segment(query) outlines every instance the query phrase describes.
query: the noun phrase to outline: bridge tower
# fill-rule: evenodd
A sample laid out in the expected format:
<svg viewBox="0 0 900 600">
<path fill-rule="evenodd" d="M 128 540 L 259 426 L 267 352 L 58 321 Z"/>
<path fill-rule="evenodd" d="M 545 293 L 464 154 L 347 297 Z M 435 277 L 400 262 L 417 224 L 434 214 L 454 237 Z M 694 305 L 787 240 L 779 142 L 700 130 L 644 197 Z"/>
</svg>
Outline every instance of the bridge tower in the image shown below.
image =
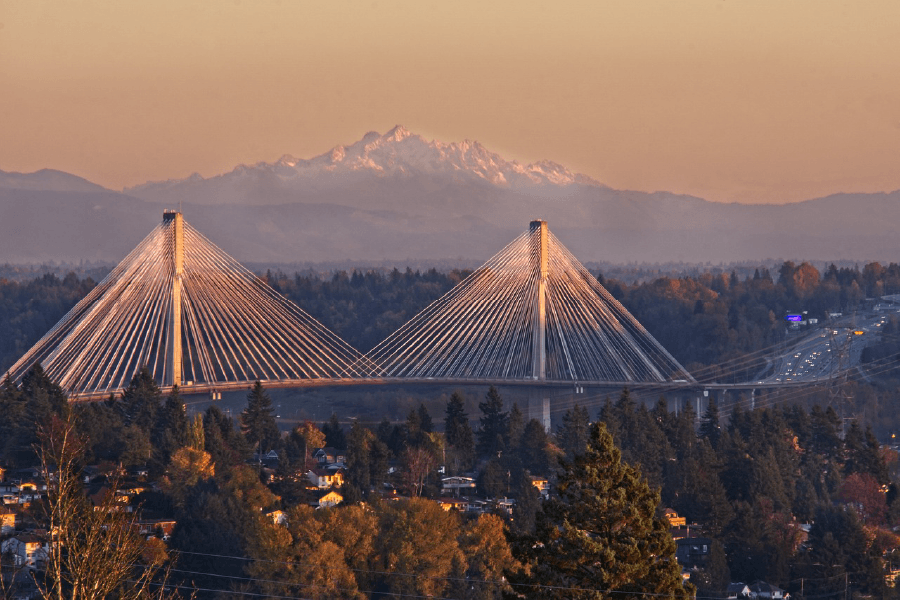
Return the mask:
<svg viewBox="0 0 900 600">
<path fill-rule="evenodd" d="M 184 219 L 180 210 L 165 210 L 162 220 L 146 238 L 9 370 L 14 381 L 19 382 L 34 363 L 40 362 L 47 376 L 57 381 L 73 400 L 105 399 L 122 392 L 144 367 L 165 392 L 176 384 L 186 393 L 224 389 L 244 389 L 256 379 L 268 385 L 300 384 L 312 380 L 343 380 L 367 377 L 374 369 L 370 361 L 203 236 Z"/>
<path fill-rule="evenodd" d="M 172 223 L 171 237 L 172 261 L 172 303 L 169 315 L 168 324 L 169 330 L 167 356 L 170 361 L 170 369 L 172 381 L 172 385 L 182 386 L 182 303 L 181 299 L 183 282 L 184 264 L 184 239 L 183 216 L 181 212 L 168 210 L 163 215 L 163 223 Z"/>
<path fill-rule="evenodd" d="M 537 252 L 535 258 L 535 269 L 538 275 L 537 290 L 534 330 L 532 358 L 533 362 L 532 372 L 533 378 L 542 381 L 546 380 L 546 288 L 549 269 L 548 262 L 548 237 L 547 222 L 543 220 L 535 220 L 530 223 L 530 232 L 537 237 Z"/>
<path fill-rule="evenodd" d="M 549 272 L 549 236 L 547 222 L 543 220 L 535 220 L 530 222 L 529 229 L 532 236 L 536 237 L 535 243 L 536 251 L 533 257 L 537 280 L 532 343 L 532 377 L 539 381 L 545 381 L 547 371 L 546 367 L 547 359 L 546 347 L 547 317 L 546 305 L 547 293 L 547 283 Z M 542 393 L 529 399 L 528 416 L 537 420 L 543 424 L 545 429 L 549 432 L 551 426 L 550 417 L 550 399 Z"/>
</svg>

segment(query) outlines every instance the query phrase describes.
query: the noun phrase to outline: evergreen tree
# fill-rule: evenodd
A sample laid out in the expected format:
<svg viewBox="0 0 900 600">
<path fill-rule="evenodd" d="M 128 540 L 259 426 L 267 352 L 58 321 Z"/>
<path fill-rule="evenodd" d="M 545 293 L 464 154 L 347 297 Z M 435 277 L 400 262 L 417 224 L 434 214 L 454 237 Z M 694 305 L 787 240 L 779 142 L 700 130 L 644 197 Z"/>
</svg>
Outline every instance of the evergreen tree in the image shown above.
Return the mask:
<svg viewBox="0 0 900 600">
<path fill-rule="evenodd" d="M 691 576 L 690 580 L 698 589 L 698 596 L 716 598 L 725 597 L 727 587 L 731 581 L 731 575 L 727 561 L 727 557 L 724 546 L 717 540 L 713 540 L 710 546 L 709 556 L 703 568 L 699 571 L 695 571 Z"/>
<path fill-rule="evenodd" d="M 232 418 L 224 414 L 218 406 L 213 405 L 208 407 L 203 416 L 204 438 L 204 448 L 211 456 L 214 463 L 221 469 L 242 463 L 250 455 L 250 448 L 245 438 L 236 427 Z"/>
<path fill-rule="evenodd" d="M 841 419 L 830 405 L 824 412 L 819 405 L 814 405 L 809 416 L 811 435 L 809 449 L 814 453 L 821 456 L 829 462 L 840 460 L 843 446 L 840 434 L 841 430 Z"/>
<path fill-rule="evenodd" d="M 510 453 L 514 453 L 519 451 L 525 427 L 525 417 L 519 408 L 517 403 L 514 403 L 508 415 L 506 431 L 504 438 L 506 450 Z"/>
<path fill-rule="evenodd" d="M 845 454 L 845 476 L 855 473 L 866 473 L 872 475 L 880 484 L 887 484 L 889 480 L 886 466 L 880 450 L 880 446 L 870 428 L 867 428 L 864 433 L 858 422 L 854 419 L 851 423 L 844 440 Z"/>
<path fill-rule="evenodd" d="M 429 439 L 428 434 L 422 429 L 422 414 L 419 410 L 411 409 L 407 417 L 407 420 L 403 429 L 404 435 L 404 445 L 408 448 L 414 448 L 421 447 L 428 444 Z"/>
<path fill-rule="evenodd" d="M 589 440 L 589 417 L 587 409 L 575 404 L 572 409 L 566 411 L 562 419 L 562 423 L 557 430 L 556 437 L 559 447 L 565 454 L 566 460 L 571 461 L 577 456 L 586 451 Z"/>
<path fill-rule="evenodd" d="M 486 462 L 484 469 L 481 472 L 478 483 L 481 490 L 489 497 L 500 498 L 498 497 L 508 496 L 511 484 L 511 473 L 503 465 L 502 461 L 495 457 Z"/>
<path fill-rule="evenodd" d="M 481 428 L 477 435 L 478 439 L 478 444 L 477 448 L 479 455 L 488 457 L 495 456 L 505 449 L 504 438 L 507 432 L 508 413 L 503 411 L 503 400 L 496 388 L 491 386 L 488 391 L 484 402 L 479 403 L 479 408 L 483 414 L 480 420 Z"/>
<path fill-rule="evenodd" d="M 643 404 L 634 412 L 633 423 L 634 431 L 629 437 L 630 446 L 628 454 L 623 450 L 623 460 L 639 468 L 650 486 L 654 488 L 660 488 L 664 481 L 664 469 L 673 462 L 674 453 L 665 434 L 649 410 Z"/>
<path fill-rule="evenodd" d="M 700 427 L 699 436 L 709 440 L 710 444 L 714 450 L 718 450 L 718 445 L 721 435 L 721 430 L 719 422 L 719 413 L 717 401 L 714 397 L 710 397 L 707 409 L 703 415 Z"/>
<path fill-rule="evenodd" d="M 615 403 L 614 408 L 620 428 L 618 437 L 614 437 L 614 441 L 620 450 L 632 449 L 633 443 L 632 437 L 636 434 L 635 418 L 636 404 L 627 387 L 624 387 L 617 402 Z"/>
<path fill-rule="evenodd" d="M 696 443 L 697 438 L 695 428 L 697 416 L 691 401 L 687 400 L 683 405 L 680 413 L 676 416 L 672 422 L 672 427 L 668 433 L 669 441 L 679 460 L 689 455 L 692 451 Z"/>
<path fill-rule="evenodd" d="M 596 424 L 592 426 L 590 442 L 586 453 L 565 464 L 557 486 L 558 497 L 545 502 L 543 511 L 538 515 L 535 539 L 526 538 L 516 547 L 522 561 L 528 563 L 531 572 L 512 576 L 520 583 L 529 584 L 516 589 L 530 598 L 613 598 L 619 593 L 638 596 L 644 594 L 674 598 L 690 598 L 692 590 L 682 584 L 681 569 L 675 558 L 675 546 L 666 519 L 655 516 L 660 497 L 641 479 L 639 471 L 621 462 L 621 455 L 603 424 Z"/>
<path fill-rule="evenodd" d="M 465 411 L 463 400 L 459 392 L 454 392 L 447 403 L 445 421 L 445 438 L 448 448 L 448 464 L 453 475 L 468 470 L 473 466 L 475 456 L 474 435 L 469 422 L 468 416 Z"/>
<path fill-rule="evenodd" d="M 123 393 L 121 408 L 123 412 L 123 419 L 126 426 L 134 425 L 149 434 L 152 430 L 156 422 L 156 416 L 160 406 L 161 394 L 159 387 L 146 366 L 139 370 Z"/>
<path fill-rule="evenodd" d="M 468 428 L 471 434 L 471 428 L 469 425 L 468 415 L 465 411 L 464 401 L 459 391 L 454 391 L 448 401 L 445 412 L 445 438 L 448 445 L 453 446 L 459 446 L 464 440 L 464 436 L 463 429 Z"/>
<path fill-rule="evenodd" d="M 379 439 L 375 438 L 370 441 L 370 454 L 369 458 L 370 476 L 370 481 L 376 490 L 381 489 L 384 482 L 388 474 L 390 451 L 388 447 Z"/>
<path fill-rule="evenodd" d="M 883 590 L 884 583 L 882 558 L 878 544 L 870 544 L 866 532 L 855 511 L 840 506 L 822 505 L 817 509 L 814 522 L 809 533 L 809 552 L 803 554 L 795 567 L 794 577 L 803 577 L 811 579 L 807 592 L 809 596 L 834 596 L 845 591 L 845 586 L 848 582 L 861 588 L 864 593 L 877 594 Z M 847 573 L 852 579 L 845 579 Z"/>
<path fill-rule="evenodd" d="M 523 475 L 524 484 L 522 490 L 517 496 L 515 505 L 513 507 L 513 519 L 510 525 L 511 529 L 515 535 L 527 537 L 532 536 L 535 532 L 537 514 L 541 509 L 541 494 L 537 487 L 533 485 L 528 477 Z"/>
<path fill-rule="evenodd" d="M 23 376 L 20 388 L 21 395 L 29 408 L 30 416 L 40 422 L 48 421 L 51 415 L 65 416 L 68 409 L 68 403 L 66 395 L 60 386 L 50 379 L 38 362 Z"/>
<path fill-rule="evenodd" d="M 549 438 L 543 425 L 535 419 L 531 419 L 525 426 L 520 445 L 520 454 L 523 467 L 532 473 L 546 476 L 550 474 L 551 468 L 551 456 Z"/>
<path fill-rule="evenodd" d="M 335 448 L 335 450 L 342 452 L 346 450 L 346 437 L 341 424 L 336 414 L 333 412 L 329 420 L 321 426 L 321 430 L 325 435 L 325 446 Z"/>
<path fill-rule="evenodd" d="M 189 425 L 185 410 L 185 406 L 176 385 L 173 389 L 162 407 L 158 412 L 157 421 L 150 440 L 153 446 L 155 466 L 161 470 L 168 464 L 171 457 L 178 449 L 188 445 L 188 439 Z"/>
<path fill-rule="evenodd" d="M 433 421 L 429 412 L 427 408 L 424 403 L 420 403 L 418 410 L 420 427 L 424 433 L 433 433 Z"/>
<path fill-rule="evenodd" d="M 348 436 L 347 459 L 347 483 L 354 486 L 364 495 L 367 495 L 371 484 L 370 451 L 370 443 L 375 436 L 369 430 L 361 426 L 358 422 L 354 420 Z"/>
<path fill-rule="evenodd" d="M 271 400 L 261 383 L 257 380 L 247 398 L 248 402 L 247 407 L 241 412 L 241 429 L 248 444 L 257 447 L 260 454 L 264 454 L 278 445 L 281 436 L 273 414 L 274 410 Z"/>
<path fill-rule="evenodd" d="M 17 457 L 21 454 L 31 456 L 29 441 L 33 437 L 29 435 L 22 435 L 27 433 L 26 425 L 29 421 L 26 417 L 28 408 L 23 395 L 7 373 L 0 388 L 0 456 L 8 465 L 12 466 L 18 463 Z M 26 462 L 34 462 L 30 460 Z"/>
</svg>

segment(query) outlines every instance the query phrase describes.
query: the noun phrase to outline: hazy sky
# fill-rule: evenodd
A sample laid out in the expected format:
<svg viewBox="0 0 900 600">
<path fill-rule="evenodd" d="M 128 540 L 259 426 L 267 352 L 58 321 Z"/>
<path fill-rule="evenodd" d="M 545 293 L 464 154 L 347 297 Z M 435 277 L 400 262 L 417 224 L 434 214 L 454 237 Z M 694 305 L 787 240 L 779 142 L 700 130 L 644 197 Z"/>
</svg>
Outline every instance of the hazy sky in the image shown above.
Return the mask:
<svg viewBox="0 0 900 600">
<path fill-rule="evenodd" d="M 400 123 L 431 140 L 477 140 L 506 157 L 526 162 L 548 158 L 621 189 L 680 191 L 719 201 L 764 202 L 794 201 L 841 191 L 889 191 L 900 187 L 900 1 L 841 2 L 822 0 L 591 0 L 582 2 L 377 0 L 369 2 L 287 0 L 199 1 L 0 0 L 0 170 L 31 171 L 47 167 L 72 172 L 114 189 L 151 180 L 221 173 L 240 163 L 272 161 L 284 154 L 307 158 Z"/>
</svg>

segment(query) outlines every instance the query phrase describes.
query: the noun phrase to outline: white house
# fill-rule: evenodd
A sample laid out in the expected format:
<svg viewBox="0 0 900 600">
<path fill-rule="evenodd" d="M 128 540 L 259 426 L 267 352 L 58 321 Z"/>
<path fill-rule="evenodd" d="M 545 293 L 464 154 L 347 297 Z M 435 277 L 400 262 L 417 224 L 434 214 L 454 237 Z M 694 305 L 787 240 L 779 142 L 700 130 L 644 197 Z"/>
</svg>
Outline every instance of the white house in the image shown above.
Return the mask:
<svg viewBox="0 0 900 600">
<path fill-rule="evenodd" d="M 46 542 L 37 536 L 30 534 L 22 534 L 6 540 L 2 543 L 2 553 L 13 557 L 15 566 L 20 567 L 36 568 L 38 565 L 46 562 L 49 552 L 49 548 Z"/>
</svg>

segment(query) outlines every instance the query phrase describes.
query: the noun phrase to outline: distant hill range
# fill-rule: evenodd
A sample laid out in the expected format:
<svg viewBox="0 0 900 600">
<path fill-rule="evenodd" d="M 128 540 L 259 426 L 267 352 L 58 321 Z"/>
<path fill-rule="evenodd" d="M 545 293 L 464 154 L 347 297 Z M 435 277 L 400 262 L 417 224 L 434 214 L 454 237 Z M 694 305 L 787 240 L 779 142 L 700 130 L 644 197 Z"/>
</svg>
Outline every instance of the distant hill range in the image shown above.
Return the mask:
<svg viewBox="0 0 900 600">
<path fill-rule="evenodd" d="M 23 263 L 88 260 L 119 261 L 160 221 L 162 209 L 182 207 L 186 219 L 220 247 L 241 261 L 279 263 L 352 260 L 393 261 L 450 259 L 485 260 L 525 229 L 532 218 L 547 219 L 554 234 L 582 261 L 721 263 L 783 258 L 797 260 L 900 260 L 900 191 L 877 194 L 842 194 L 786 205 L 721 204 L 686 195 L 615 190 L 548 160 L 526 165 L 508 161 L 475 142 L 431 143 L 399 126 L 384 134 L 368 133 L 359 141 L 307 160 L 286 156 L 276 162 L 242 165 L 223 175 L 146 183 L 117 193 L 62 171 L 44 170 L 28 174 L 0 172 L 0 262 Z"/>
</svg>

